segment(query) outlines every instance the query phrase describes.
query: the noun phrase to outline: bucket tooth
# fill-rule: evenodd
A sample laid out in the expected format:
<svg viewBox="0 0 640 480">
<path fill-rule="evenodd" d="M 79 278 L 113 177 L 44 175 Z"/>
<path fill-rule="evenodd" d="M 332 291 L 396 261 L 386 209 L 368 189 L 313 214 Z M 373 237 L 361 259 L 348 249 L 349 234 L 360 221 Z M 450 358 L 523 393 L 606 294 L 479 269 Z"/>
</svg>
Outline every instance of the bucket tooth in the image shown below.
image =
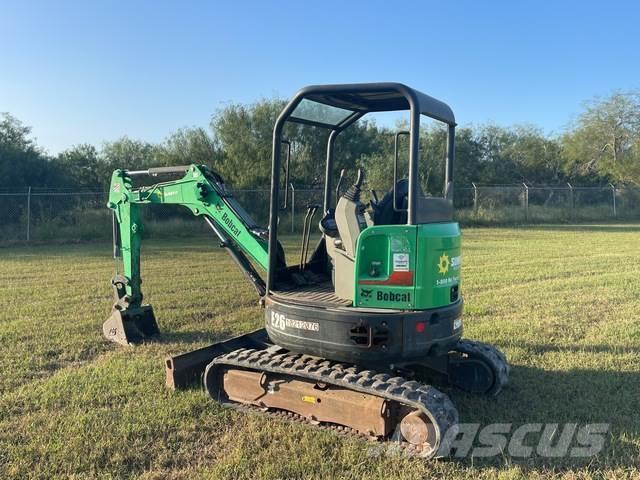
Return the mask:
<svg viewBox="0 0 640 480">
<path fill-rule="evenodd" d="M 145 305 L 137 308 L 129 308 L 125 310 L 113 309 L 111 316 L 103 323 L 103 331 L 104 335 L 108 340 L 113 341 L 122 345 L 129 345 L 141 343 L 146 339 L 160 333 L 151 305 Z"/>
</svg>

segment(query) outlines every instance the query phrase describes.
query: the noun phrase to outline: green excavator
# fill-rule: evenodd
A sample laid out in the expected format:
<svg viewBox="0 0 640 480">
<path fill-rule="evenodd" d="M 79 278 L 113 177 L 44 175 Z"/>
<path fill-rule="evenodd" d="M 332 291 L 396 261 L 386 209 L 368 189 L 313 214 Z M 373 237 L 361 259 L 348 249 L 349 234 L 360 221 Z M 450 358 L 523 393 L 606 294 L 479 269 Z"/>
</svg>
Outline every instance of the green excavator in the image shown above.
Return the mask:
<svg viewBox="0 0 640 480">
<path fill-rule="evenodd" d="M 452 110 L 444 103 L 398 82 L 311 86 L 301 89 L 287 104 L 274 125 L 269 226 L 260 227 L 236 200 L 219 175 L 202 165 L 153 168 L 142 171 L 115 170 L 112 177 L 108 206 L 114 213 L 114 254 L 122 259 L 123 269 L 112 280 L 115 296 L 112 314 L 102 327 L 106 338 L 125 345 L 143 342 L 160 332 L 151 306 L 143 302 L 140 271 L 141 222 L 140 209 L 147 204 L 180 204 L 203 219 L 255 289 L 264 312 L 265 328 L 166 359 L 167 386 L 180 389 L 200 380 L 212 399 L 225 405 L 297 419 L 383 441 L 393 441 L 426 458 L 446 455 L 457 432 L 458 413 L 450 399 L 431 384 L 453 386 L 468 392 L 495 395 L 507 384 L 509 368 L 504 355 L 496 347 L 462 338 L 461 249 L 459 225 L 453 220 L 453 174 L 456 124 Z M 323 204 L 307 205 L 299 263 L 288 264 L 278 237 L 283 161 L 283 128 L 287 122 L 302 123 L 329 132 L 326 150 Z M 355 183 L 341 190 L 344 172 L 338 177 L 335 167 L 335 143 L 340 134 L 369 112 L 409 111 L 409 130 L 396 133 L 393 187 L 382 197 L 363 201 L 364 172 L 358 171 Z M 426 196 L 419 185 L 421 167 L 419 136 L 422 115 L 445 123 L 448 134 L 444 181 L 441 196 Z M 398 178 L 398 140 L 409 137 L 408 178 Z M 135 186 L 137 177 L 159 177 L 157 183 Z M 311 232 L 321 234 L 309 257 Z M 288 178 L 290 155 L 286 154 L 284 173 Z"/>
</svg>

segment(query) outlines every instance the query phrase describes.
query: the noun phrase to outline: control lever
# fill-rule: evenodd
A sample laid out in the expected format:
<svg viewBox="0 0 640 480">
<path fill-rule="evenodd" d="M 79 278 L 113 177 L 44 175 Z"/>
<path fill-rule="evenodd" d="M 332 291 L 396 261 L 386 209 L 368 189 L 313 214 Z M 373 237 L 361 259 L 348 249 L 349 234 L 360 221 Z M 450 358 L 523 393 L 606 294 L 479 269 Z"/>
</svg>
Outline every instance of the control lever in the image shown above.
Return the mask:
<svg viewBox="0 0 640 480">
<path fill-rule="evenodd" d="M 336 206 L 338 202 L 340 197 L 340 190 L 346 171 L 345 169 L 342 169 L 337 183 L 336 190 Z"/>
<path fill-rule="evenodd" d="M 300 270 L 304 270 L 307 260 L 311 225 L 314 217 L 317 211 L 321 206 L 317 204 L 307 204 L 307 210 L 304 221 L 303 230 L 302 248 L 301 253 L 299 266 Z"/>
<path fill-rule="evenodd" d="M 356 181 L 354 185 L 355 186 L 359 189 L 360 189 L 364 180 L 364 175 L 362 169 L 359 168 L 357 172 L 357 177 Z"/>
<path fill-rule="evenodd" d="M 364 181 L 364 173 L 362 169 L 358 169 L 356 182 L 351 186 L 343 196 L 346 199 L 356 203 L 360 200 L 361 187 Z"/>
</svg>

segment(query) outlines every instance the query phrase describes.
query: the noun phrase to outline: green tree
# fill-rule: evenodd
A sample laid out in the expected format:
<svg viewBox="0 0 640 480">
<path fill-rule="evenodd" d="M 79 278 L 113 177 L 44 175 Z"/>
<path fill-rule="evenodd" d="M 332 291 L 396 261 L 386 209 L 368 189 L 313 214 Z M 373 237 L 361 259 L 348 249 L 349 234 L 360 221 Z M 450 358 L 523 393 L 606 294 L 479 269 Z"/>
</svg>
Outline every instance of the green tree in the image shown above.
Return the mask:
<svg viewBox="0 0 640 480">
<path fill-rule="evenodd" d="M 87 144 L 80 144 L 72 147 L 60 153 L 53 161 L 54 165 L 65 172 L 67 181 L 74 186 L 92 188 L 96 188 L 105 184 L 104 176 L 107 174 L 104 163 L 100 158 L 97 150 L 93 145 Z"/>
<path fill-rule="evenodd" d="M 482 158 L 483 146 L 476 136 L 474 130 L 470 127 L 458 128 L 456 132 L 456 151 L 454 167 L 454 182 L 456 186 L 467 187 L 471 186 L 472 182 L 481 182 L 484 177 L 483 171 Z"/>
<path fill-rule="evenodd" d="M 375 122 L 361 119 L 339 135 L 336 141 L 335 155 L 334 176 L 337 180 L 343 168 L 355 178 L 357 168 L 363 168 L 366 184 L 377 189 L 383 185 L 377 172 L 368 167 L 366 159 L 376 155 L 381 163 L 392 161 L 392 134 L 386 129 L 378 127 Z M 324 169 L 319 176 L 319 183 L 324 182 Z M 326 152 L 326 139 L 323 145 L 323 153 Z M 319 164 L 324 168 L 324 161 Z"/>
<path fill-rule="evenodd" d="M 101 153 L 102 159 L 106 168 L 110 171 L 117 169 L 125 169 L 132 170 L 145 169 L 154 166 L 156 162 L 156 147 L 151 143 L 139 140 L 133 140 L 125 136 L 113 141 L 104 143 Z"/>
<path fill-rule="evenodd" d="M 539 128 L 531 125 L 517 125 L 510 128 L 506 134 L 508 140 L 504 146 L 502 156 L 508 158 L 508 164 L 512 166 L 513 179 L 531 184 L 556 184 L 564 180 L 559 144 L 556 140 L 546 137 Z"/>
<path fill-rule="evenodd" d="M 61 174 L 55 170 L 49 162 L 47 157 L 37 145 L 35 141 L 31 136 L 31 128 L 25 125 L 20 121 L 8 113 L 1 113 L 0 118 L 0 187 L 9 187 L 41 186 L 54 185 L 61 181 Z"/>
<path fill-rule="evenodd" d="M 279 100 L 263 100 L 249 106 L 236 104 L 228 106 L 217 113 L 212 119 L 211 126 L 224 154 L 217 169 L 224 179 L 236 188 L 252 186 L 269 186 L 271 175 L 271 151 L 273 126 L 278 115 L 284 106 L 284 102 Z"/>
<path fill-rule="evenodd" d="M 274 99 L 261 101 L 251 105 L 231 105 L 217 113 L 212 122 L 212 129 L 222 151 L 219 171 L 234 187 L 259 186 L 270 185 L 271 173 L 272 139 L 274 124 L 285 104 L 283 100 Z M 292 146 L 292 157 L 291 180 L 295 185 L 314 187 L 324 183 L 326 151 L 329 130 L 296 123 L 288 122 L 283 130 L 283 138 L 290 141 Z M 341 169 L 346 168 L 353 176 L 357 166 L 362 166 L 360 159 L 377 151 L 384 142 L 381 130 L 373 122 L 359 121 L 338 136 L 335 148 L 334 176 L 337 178 Z M 283 169 L 286 150 L 283 145 Z"/>
<path fill-rule="evenodd" d="M 475 177 L 472 181 L 481 184 L 505 184 L 525 182 L 529 184 L 556 184 L 565 180 L 562 162 L 560 145 L 556 139 L 545 136 L 538 128 L 528 125 L 519 125 L 508 128 L 495 125 L 486 125 L 476 128 L 474 134 L 475 151 L 476 161 L 469 159 L 475 166 Z"/>
<path fill-rule="evenodd" d="M 640 152 L 638 148 L 640 141 L 640 92 L 615 92 L 605 99 L 597 97 L 586 103 L 584 111 L 579 115 L 573 129 L 563 136 L 563 151 L 566 171 L 569 176 L 589 181 L 608 181 L 629 184 L 640 184 Z"/>
<path fill-rule="evenodd" d="M 168 137 L 162 144 L 157 147 L 155 157 L 155 162 L 160 166 L 187 165 L 194 163 L 199 164 L 204 164 L 214 169 L 218 169 L 222 162 L 222 153 L 216 143 L 216 140 L 203 128 L 198 127 L 194 128 L 187 128 L 181 129 Z"/>
</svg>

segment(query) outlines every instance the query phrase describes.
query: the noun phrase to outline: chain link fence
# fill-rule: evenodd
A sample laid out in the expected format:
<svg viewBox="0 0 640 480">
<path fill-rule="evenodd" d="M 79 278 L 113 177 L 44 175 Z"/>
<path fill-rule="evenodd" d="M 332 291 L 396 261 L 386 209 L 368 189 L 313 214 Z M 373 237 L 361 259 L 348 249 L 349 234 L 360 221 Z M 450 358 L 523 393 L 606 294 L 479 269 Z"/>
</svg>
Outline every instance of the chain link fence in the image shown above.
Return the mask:
<svg viewBox="0 0 640 480">
<path fill-rule="evenodd" d="M 456 218 L 464 224 L 489 225 L 537 223 L 640 221 L 640 188 L 608 186 L 600 187 L 558 186 L 500 185 L 473 185 L 455 188 Z M 25 188 L 18 190 L 0 189 L 0 243 L 107 240 L 111 239 L 111 213 L 106 207 L 107 196 L 106 192 L 79 191 L 56 189 Z M 147 205 L 142 210 L 145 232 L 152 236 L 181 237 L 210 234 L 208 226 L 199 218 L 193 217 L 186 208 L 176 205 Z M 284 198 L 280 207 L 280 231 L 286 233 L 300 233 L 308 205 L 322 205 L 323 190 L 291 188 L 285 205 Z M 234 191 L 237 200 L 254 218 L 258 225 L 267 226 L 269 217 L 269 189 L 243 189 Z M 320 208 L 313 222 L 320 220 Z"/>
<path fill-rule="evenodd" d="M 618 187 L 611 185 L 600 187 L 590 187 L 567 185 L 563 186 L 498 185 L 492 186 L 472 185 L 471 187 L 457 187 L 455 193 L 455 203 L 459 221 L 480 224 L 555 223 L 613 221 L 617 220 L 626 221 L 640 220 L 640 187 Z"/>
</svg>

